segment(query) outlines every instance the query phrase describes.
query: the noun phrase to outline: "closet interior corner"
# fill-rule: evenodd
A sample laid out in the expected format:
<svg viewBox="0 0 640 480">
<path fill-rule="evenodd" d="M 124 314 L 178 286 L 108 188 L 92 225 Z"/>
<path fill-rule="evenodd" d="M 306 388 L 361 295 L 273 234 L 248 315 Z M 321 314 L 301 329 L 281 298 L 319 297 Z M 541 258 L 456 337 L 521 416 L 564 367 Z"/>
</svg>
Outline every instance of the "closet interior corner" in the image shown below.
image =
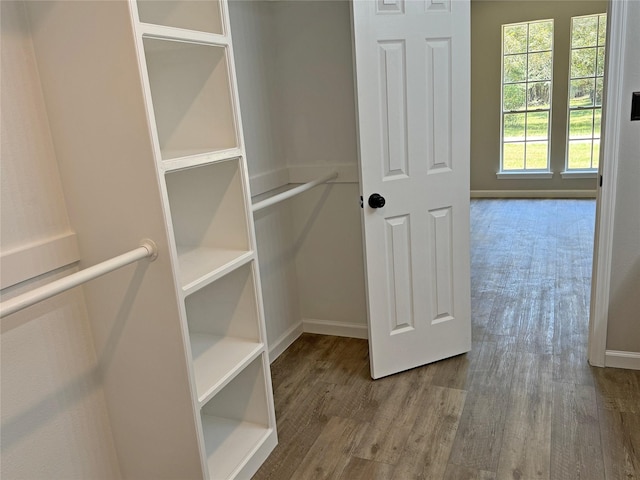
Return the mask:
<svg viewBox="0 0 640 480">
<path fill-rule="evenodd" d="M 268 344 L 272 361 L 303 331 L 367 338 L 367 332 L 358 163 L 350 1 L 232 1 L 228 3 L 247 160 L 254 205 L 297 185 L 310 182 L 336 171 L 339 176 L 327 184 L 254 212 L 257 245 L 260 262 Z"/>
</svg>

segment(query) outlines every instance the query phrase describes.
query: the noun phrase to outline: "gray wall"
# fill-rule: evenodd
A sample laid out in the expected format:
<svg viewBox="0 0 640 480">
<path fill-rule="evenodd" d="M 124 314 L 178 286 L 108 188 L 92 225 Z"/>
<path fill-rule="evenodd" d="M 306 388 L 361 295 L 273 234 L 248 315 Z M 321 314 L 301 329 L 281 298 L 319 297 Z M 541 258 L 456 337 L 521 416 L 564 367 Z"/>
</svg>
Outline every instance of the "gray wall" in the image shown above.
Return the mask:
<svg viewBox="0 0 640 480">
<path fill-rule="evenodd" d="M 607 349 L 634 352 L 640 352 L 640 121 L 631 122 L 629 113 L 631 94 L 640 90 L 640 63 L 637 58 L 640 47 L 640 33 L 637 28 L 640 23 L 640 1 L 630 1 L 626 20 L 627 24 L 623 93 L 624 102 L 621 108 L 620 137 L 618 167 L 616 207 L 614 225 L 612 268 L 607 338 Z"/>
<path fill-rule="evenodd" d="M 472 79 L 471 102 L 471 190 L 568 190 L 572 189 L 591 190 L 596 188 L 596 179 L 562 179 L 559 172 L 563 171 L 565 162 L 570 30 L 570 20 L 572 16 L 606 12 L 607 1 L 497 1 L 471 0 L 471 71 Z M 502 24 L 554 18 L 555 43 L 554 47 L 551 164 L 551 169 L 555 174 L 553 179 L 544 180 L 496 179 L 500 161 L 501 29 Z"/>
</svg>

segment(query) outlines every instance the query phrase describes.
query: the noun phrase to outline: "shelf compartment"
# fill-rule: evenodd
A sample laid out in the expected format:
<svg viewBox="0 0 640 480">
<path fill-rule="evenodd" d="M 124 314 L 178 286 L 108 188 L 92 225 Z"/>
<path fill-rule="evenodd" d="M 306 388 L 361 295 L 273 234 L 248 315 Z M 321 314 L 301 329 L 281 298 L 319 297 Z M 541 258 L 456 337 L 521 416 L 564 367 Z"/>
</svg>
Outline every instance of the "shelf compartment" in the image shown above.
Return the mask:
<svg viewBox="0 0 640 480">
<path fill-rule="evenodd" d="M 252 253 L 249 242 L 248 223 L 240 159 L 233 159 L 196 167 L 168 172 L 165 175 L 173 228 L 176 242 L 181 283 L 184 289 L 191 289 L 200 284 L 204 286 L 215 276 L 224 273 L 224 269 L 244 262 Z"/>
<path fill-rule="evenodd" d="M 273 432 L 269 422 L 269 416 L 264 369 L 265 355 L 260 355 L 200 410 L 210 479 L 225 479 L 235 477 L 250 460 L 252 455 L 269 437 Z"/>
<path fill-rule="evenodd" d="M 137 5 L 140 22 L 210 33 L 223 34 L 223 25 L 220 4 L 217 0 L 138 0 Z"/>
<path fill-rule="evenodd" d="M 253 277 L 254 273 L 252 264 L 246 264 L 185 298 L 185 304 L 192 354 L 196 387 L 198 398 L 201 403 L 205 402 L 219 391 L 234 375 L 251 361 L 262 351 L 264 346 L 260 339 L 259 316 L 257 304 L 257 294 Z"/>
<path fill-rule="evenodd" d="M 166 160 L 236 148 L 238 145 L 227 51 L 225 46 L 211 45 L 182 41 L 145 37 L 143 42 L 159 146 L 162 160 Z"/>
</svg>

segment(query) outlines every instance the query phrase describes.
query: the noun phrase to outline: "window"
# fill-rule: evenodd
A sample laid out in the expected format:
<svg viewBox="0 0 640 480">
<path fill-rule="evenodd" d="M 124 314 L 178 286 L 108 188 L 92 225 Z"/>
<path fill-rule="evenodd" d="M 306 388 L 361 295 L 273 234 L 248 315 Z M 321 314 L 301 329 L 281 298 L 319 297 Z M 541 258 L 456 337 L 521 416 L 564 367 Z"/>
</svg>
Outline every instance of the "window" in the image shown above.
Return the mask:
<svg viewBox="0 0 640 480">
<path fill-rule="evenodd" d="M 524 171 L 537 170 L 549 171 L 549 150 L 552 72 L 553 54 L 553 20 L 531 22 L 503 25 L 502 32 L 502 136 L 501 171 Z"/>
<path fill-rule="evenodd" d="M 598 168 L 604 69 L 606 29 L 606 14 L 572 17 L 571 32 L 571 52 L 570 63 L 567 162 L 566 170 L 592 170 Z"/>
</svg>

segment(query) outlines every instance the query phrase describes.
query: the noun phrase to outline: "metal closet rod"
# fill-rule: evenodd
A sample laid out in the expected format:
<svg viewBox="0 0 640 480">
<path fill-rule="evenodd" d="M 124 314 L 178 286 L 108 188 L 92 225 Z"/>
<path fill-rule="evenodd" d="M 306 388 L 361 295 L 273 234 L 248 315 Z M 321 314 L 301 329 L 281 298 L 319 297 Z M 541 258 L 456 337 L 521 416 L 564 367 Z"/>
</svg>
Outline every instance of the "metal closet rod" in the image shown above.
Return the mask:
<svg viewBox="0 0 640 480">
<path fill-rule="evenodd" d="M 149 258 L 152 262 L 157 256 L 157 248 L 155 243 L 151 240 L 146 239 L 141 242 L 140 247 L 75 273 L 0 303 L 0 319 L 63 292 L 110 272 L 145 258 Z"/>
<path fill-rule="evenodd" d="M 338 177 L 338 172 L 334 171 L 324 176 L 286 191 L 252 205 L 252 211 L 255 212 L 262 209 L 290 198 L 313 188 L 316 186 L 323 184 Z"/>
</svg>

